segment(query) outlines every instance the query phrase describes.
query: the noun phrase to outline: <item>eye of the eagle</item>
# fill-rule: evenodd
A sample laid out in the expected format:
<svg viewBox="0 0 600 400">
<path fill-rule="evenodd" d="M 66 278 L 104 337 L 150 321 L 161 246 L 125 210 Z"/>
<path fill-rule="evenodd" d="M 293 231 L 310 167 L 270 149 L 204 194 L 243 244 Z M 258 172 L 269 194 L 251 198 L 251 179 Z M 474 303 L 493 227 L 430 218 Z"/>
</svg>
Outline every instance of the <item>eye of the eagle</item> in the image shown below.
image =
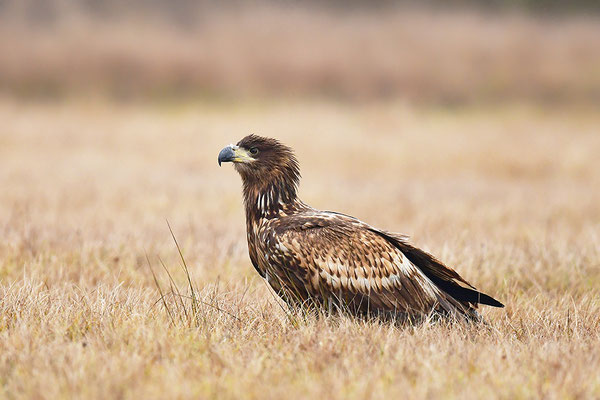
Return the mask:
<svg viewBox="0 0 600 400">
<path fill-rule="evenodd" d="M 252 147 L 249 151 L 251 155 L 255 156 L 259 153 L 259 149 L 256 147 Z"/>
</svg>

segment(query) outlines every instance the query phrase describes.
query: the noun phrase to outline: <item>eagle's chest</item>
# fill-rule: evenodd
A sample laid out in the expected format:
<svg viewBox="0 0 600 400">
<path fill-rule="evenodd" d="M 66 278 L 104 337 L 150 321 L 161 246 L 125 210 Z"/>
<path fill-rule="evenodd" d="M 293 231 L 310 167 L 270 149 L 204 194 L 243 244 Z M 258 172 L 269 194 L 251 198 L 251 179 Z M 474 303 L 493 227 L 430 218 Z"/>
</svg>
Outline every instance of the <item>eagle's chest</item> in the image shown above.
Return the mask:
<svg viewBox="0 0 600 400">
<path fill-rule="evenodd" d="M 284 251 L 286 248 L 279 243 L 276 232 L 276 221 L 267 219 L 259 219 L 257 220 L 248 222 L 247 227 L 247 237 L 250 256 L 262 275 L 267 276 L 281 275 L 292 261 L 289 252 Z"/>
<path fill-rule="evenodd" d="M 250 256 L 256 267 L 260 270 L 263 275 L 270 269 L 271 263 L 269 259 L 271 254 L 270 248 L 273 246 L 273 233 L 269 221 L 265 219 L 259 219 L 252 221 L 248 221 L 247 226 L 247 239 Z"/>
</svg>

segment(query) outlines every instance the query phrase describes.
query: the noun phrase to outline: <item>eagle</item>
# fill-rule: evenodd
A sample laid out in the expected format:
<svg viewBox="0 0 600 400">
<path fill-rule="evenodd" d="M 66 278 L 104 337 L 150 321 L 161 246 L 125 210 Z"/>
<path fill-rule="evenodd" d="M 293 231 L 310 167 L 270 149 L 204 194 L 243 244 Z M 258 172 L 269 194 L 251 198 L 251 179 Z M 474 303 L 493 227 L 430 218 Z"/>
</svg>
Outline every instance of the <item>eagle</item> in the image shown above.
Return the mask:
<svg viewBox="0 0 600 400">
<path fill-rule="evenodd" d="M 411 245 L 406 236 L 378 229 L 356 218 L 337 212 L 317 210 L 301 201 L 297 195 L 300 177 L 299 164 L 292 149 L 277 140 L 252 134 L 245 137 L 235 145 L 231 144 L 222 149 L 218 156 L 218 163 L 231 162 L 242 179 L 249 257 L 255 269 L 291 308 L 310 307 L 331 312 L 340 311 L 356 316 L 374 316 L 393 319 L 414 321 L 432 317 L 468 321 L 483 321 L 476 309 L 479 304 L 504 307 L 502 303 L 479 291 L 452 269 L 443 264 L 433 256 Z"/>
</svg>

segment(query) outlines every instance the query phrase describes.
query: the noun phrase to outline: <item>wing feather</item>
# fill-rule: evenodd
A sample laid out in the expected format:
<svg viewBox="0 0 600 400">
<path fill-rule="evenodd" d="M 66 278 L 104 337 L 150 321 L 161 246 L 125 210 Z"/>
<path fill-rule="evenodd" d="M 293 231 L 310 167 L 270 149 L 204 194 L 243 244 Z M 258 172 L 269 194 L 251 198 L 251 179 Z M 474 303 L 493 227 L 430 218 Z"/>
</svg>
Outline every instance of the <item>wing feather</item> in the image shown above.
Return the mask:
<svg viewBox="0 0 600 400">
<path fill-rule="evenodd" d="M 315 213 L 291 218 L 286 221 L 274 221 L 275 225 L 271 239 L 272 244 L 268 250 L 275 254 L 269 267 L 273 272 L 283 278 L 281 270 L 303 270 L 307 278 L 302 281 L 307 294 L 321 299 L 336 298 L 340 305 L 361 311 L 374 310 L 380 312 L 407 313 L 428 313 L 432 311 L 440 311 L 456 314 L 467 314 L 470 306 L 455 299 L 443 291 L 396 246 L 386 238 L 372 231 L 369 226 L 355 219 L 338 214 Z"/>
</svg>

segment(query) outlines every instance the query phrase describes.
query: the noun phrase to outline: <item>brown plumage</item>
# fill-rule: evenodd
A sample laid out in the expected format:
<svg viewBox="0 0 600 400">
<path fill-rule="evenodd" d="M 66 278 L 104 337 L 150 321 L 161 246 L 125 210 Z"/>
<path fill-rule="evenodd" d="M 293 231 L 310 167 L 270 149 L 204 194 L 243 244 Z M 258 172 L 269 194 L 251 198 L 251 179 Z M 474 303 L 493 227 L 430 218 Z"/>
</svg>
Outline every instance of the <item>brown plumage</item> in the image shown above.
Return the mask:
<svg viewBox="0 0 600 400">
<path fill-rule="evenodd" d="M 232 162 L 242 178 L 250 260 L 258 272 L 290 306 L 317 306 L 332 310 L 342 310 L 355 315 L 375 315 L 393 318 L 414 319 L 433 314 L 477 321 L 482 320 L 476 310 L 477 304 L 485 304 L 497 307 L 504 307 L 500 302 L 478 291 L 458 274 L 427 253 L 410 245 L 406 237 L 377 229 L 355 218 L 339 213 L 317 210 L 303 203 L 296 195 L 300 176 L 298 163 L 291 149 L 274 139 L 251 135 L 244 138 L 236 145 L 227 146 L 219 154 L 219 162 Z"/>
</svg>

